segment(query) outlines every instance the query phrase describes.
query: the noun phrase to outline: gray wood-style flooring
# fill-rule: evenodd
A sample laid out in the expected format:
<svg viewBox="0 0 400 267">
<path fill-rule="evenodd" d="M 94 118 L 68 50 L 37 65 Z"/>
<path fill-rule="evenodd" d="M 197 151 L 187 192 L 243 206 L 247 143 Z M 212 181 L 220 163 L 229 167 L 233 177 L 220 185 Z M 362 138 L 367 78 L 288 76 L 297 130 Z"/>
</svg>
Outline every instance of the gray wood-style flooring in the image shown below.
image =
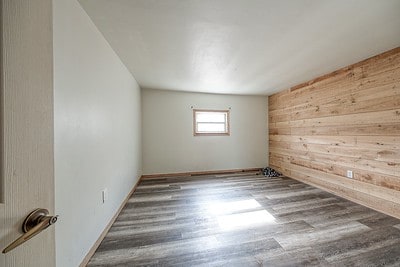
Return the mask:
<svg viewBox="0 0 400 267">
<path fill-rule="evenodd" d="M 289 178 L 268 178 L 261 175 L 243 174 L 160 178 L 143 180 L 134 193 L 88 264 L 89 267 L 102 266 L 400 266 L 400 220 L 396 219 Z"/>
</svg>

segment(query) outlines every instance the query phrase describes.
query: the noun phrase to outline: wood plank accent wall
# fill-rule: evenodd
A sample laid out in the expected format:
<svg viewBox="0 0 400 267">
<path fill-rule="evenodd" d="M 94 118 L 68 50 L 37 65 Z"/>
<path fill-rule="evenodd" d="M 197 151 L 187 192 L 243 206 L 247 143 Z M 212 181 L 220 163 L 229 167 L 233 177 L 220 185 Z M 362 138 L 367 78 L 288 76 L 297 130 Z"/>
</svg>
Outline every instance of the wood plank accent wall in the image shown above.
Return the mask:
<svg viewBox="0 0 400 267">
<path fill-rule="evenodd" d="M 269 165 L 290 177 L 308 183 L 348 199 L 396 217 L 400 219 L 400 46 L 384 53 L 273 95 L 269 97 Z M 353 180 L 346 177 L 347 170 L 353 170 Z"/>
</svg>

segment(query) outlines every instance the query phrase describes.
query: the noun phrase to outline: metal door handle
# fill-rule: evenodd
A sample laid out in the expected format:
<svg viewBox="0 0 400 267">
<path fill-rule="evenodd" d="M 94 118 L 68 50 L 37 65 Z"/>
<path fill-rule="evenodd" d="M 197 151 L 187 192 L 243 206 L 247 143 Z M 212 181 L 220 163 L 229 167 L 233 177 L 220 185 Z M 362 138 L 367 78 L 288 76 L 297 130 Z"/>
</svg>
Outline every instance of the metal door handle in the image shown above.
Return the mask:
<svg viewBox="0 0 400 267">
<path fill-rule="evenodd" d="M 4 249 L 1 253 L 6 253 L 12 250 L 25 242 L 41 232 L 51 225 L 57 222 L 58 216 L 49 216 L 49 211 L 46 209 L 36 209 L 27 216 L 23 224 L 22 229 L 25 233 L 17 239 Z"/>
</svg>

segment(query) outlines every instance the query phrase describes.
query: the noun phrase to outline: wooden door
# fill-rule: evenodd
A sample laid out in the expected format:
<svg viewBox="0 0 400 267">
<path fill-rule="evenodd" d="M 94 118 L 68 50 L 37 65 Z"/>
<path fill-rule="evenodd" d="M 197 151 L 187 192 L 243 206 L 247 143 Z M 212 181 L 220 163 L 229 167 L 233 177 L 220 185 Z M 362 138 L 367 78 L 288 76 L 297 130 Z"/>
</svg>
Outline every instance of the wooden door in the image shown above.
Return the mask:
<svg viewBox="0 0 400 267">
<path fill-rule="evenodd" d="M 1 68 L 1 115 L 2 121 L 1 138 L 2 154 L 0 216 L 0 246 L 1 250 L 22 234 L 21 226 L 26 216 L 33 210 L 37 208 L 45 208 L 49 210 L 51 215 L 54 211 L 53 122 L 53 72 L 52 33 L 52 0 L 0 0 L 1 8 L 2 63 Z M 0 253 L 0 267 L 22 267 L 39 266 L 48 267 L 55 266 L 55 246 L 54 225 L 45 230 L 22 245 L 6 254 Z"/>
</svg>

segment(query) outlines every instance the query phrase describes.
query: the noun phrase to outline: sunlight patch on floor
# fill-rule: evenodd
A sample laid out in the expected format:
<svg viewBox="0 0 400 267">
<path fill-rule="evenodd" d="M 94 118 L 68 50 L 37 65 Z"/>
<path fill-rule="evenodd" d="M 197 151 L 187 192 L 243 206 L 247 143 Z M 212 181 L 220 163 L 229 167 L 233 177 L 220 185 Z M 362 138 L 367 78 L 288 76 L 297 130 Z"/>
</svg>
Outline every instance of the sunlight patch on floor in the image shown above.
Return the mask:
<svg viewBox="0 0 400 267">
<path fill-rule="evenodd" d="M 208 210 L 210 213 L 215 214 L 221 214 L 232 213 L 240 211 L 253 209 L 261 207 L 261 205 L 254 199 L 247 199 L 249 200 L 244 200 L 229 202 L 214 202 L 209 205 Z"/>
<path fill-rule="evenodd" d="M 219 225 L 222 230 L 227 231 L 248 227 L 252 227 L 261 225 L 275 222 L 275 218 L 270 213 L 265 210 L 255 211 L 242 213 L 232 214 L 230 215 L 218 216 L 218 221 Z"/>
<path fill-rule="evenodd" d="M 262 225 L 275 222 L 274 216 L 264 209 L 260 209 L 262 206 L 254 199 L 248 199 L 246 200 L 235 201 L 227 202 L 221 202 L 217 201 L 210 203 L 208 209 L 209 213 L 215 216 L 218 222 L 220 228 L 224 231 L 229 231 L 248 227 L 249 228 L 256 226 Z"/>
</svg>

